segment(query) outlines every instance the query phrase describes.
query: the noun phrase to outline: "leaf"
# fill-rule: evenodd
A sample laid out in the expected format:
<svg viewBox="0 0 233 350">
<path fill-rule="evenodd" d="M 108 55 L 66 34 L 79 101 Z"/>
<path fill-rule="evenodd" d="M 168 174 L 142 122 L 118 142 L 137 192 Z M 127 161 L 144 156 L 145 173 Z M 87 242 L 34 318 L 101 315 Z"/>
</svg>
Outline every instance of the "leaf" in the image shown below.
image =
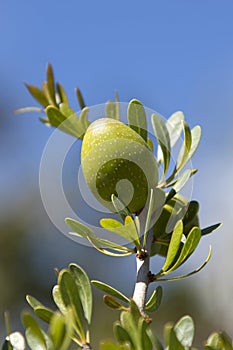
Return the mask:
<svg viewBox="0 0 233 350">
<path fill-rule="evenodd" d="M 112 193 L 111 200 L 113 205 L 116 211 L 121 217 L 124 222 L 126 217 L 127 216 L 131 215 L 130 212 L 123 202 L 116 196 L 113 194 Z"/>
<path fill-rule="evenodd" d="M 205 345 L 205 349 L 220 350 L 231 350 L 233 349 L 232 345 L 232 341 L 228 335 L 224 332 L 219 332 L 221 333 L 213 332 L 208 338 Z"/>
<path fill-rule="evenodd" d="M 144 140 L 147 144 L 147 125 L 146 114 L 143 106 L 140 101 L 139 101 L 135 99 L 131 100 L 128 106 L 128 119 L 129 127 L 139 134 Z"/>
<path fill-rule="evenodd" d="M 170 333 L 169 344 L 169 350 L 185 350 L 185 349 L 177 338 L 176 334 L 174 330 L 175 329 L 171 329 Z"/>
<path fill-rule="evenodd" d="M 68 105 L 69 105 L 69 103 L 67 95 L 63 87 L 60 83 L 57 83 L 56 85 L 60 101 L 60 103 L 62 103 Z"/>
<path fill-rule="evenodd" d="M 163 273 L 166 274 L 167 274 L 176 269 L 187 260 L 187 259 L 193 252 L 196 248 L 200 240 L 201 236 L 201 232 L 199 228 L 197 227 L 193 227 L 189 233 L 181 251 L 181 252 L 175 264 L 170 268 Z"/>
<path fill-rule="evenodd" d="M 107 240 L 96 237 L 93 233 L 93 231 L 86 226 L 73 219 L 68 218 L 64 221 L 66 221 L 67 225 L 73 229 L 76 233 L 69 233 L 75 235 L 80 236 L 86 239 L 99 251 L 107 255 L 114 256 L 126 256 L 130 255 L 134 253 L 133 249 L 118 245 L 114 243 Z M 104 247 L 105 247 L 120 253 L 114 253 L 103 248 Z"/>
<path fill-rule="evenodd" d="M 151 312 L 157 311 L 161 303 L 162 297 L 162 287 L 160 286 L 158 286 L 153 292 L 150 298 L 147 302 L 145 306 L 145 310 Z"/>
<path fill-rule="evenodd" d="M 86 273 L 81 267 L 74 263 L 69 265 L 69 269 L 72 276 L 78 288 L 79 295 L 82 305 L 85 317 L 89 326 L 90 326 L 91 321 L 92 309 L 92 296 L 91 285 L 88 277 Z"/>
<path fill-rule="evenodd" d="M 73 333 L 73 319 L 72 310 L 70 309 L 65 316 L 62 315 L 58 313 L 55 313 L 51 321 L 49 329 L 49 333 L 55 347 L 55 350 L 67 350 L 69 345 L 70 344 Z"/>
<path fill-rule="evenodd" d="M 190 348 L 192 345 L 194 338 L 195 329 L 193 320 L 192 319 L 190 316 L 184 316 L 175 324 L 174 329 L 177 338 L 180 342 L 185 348 Z"/>
<path fill-rule="evenodd" d="M 53 298 L 54 301 L 58 308 L 61 312 L 62 314 L 66 314 L 67 312 L 67 308 L 62 298 L 61 292 L 60 291 L 60 287 L 59 285 L 55 285 L 53 288 L 52 292 Z"/>
<path fill-rule="evenodd" d="M 70 272 L 69 271 L 64 269 L 65 270 L 61 270 L 58 276 L 58 284 L 60 288 L 60 292 L 62 297 L 62 299 L 66 307 L 71 307 L 74 313 L 74 318 L 76 322 L 76 330 L 79 335 L 81 340 L 85 340 L 84 328 L 83 325 L 83 311 L 79 295 L 78 288 Z"/>
<path fill-rule="evenodd" d="M 96 280 L 92 280 L 91 283 L 97 288 L 119 299 L 127 303 L 128 305 L 129 301 L 129 298 L 127 297 L 122 293 L 116 289 L 110 286 L 105 283 Z"/>
<path fill-rule="evenodd" d="M 158 282 L 173 281 L 183 279 L 191 276 L 197 273 L 203 269 L 209 261 L 211 257 L 212 253 L 212 248 L 210 245 L 209 253 L 206 259 L 202 265 L 196 269 L 187 274 L 179 276 L 168 278 L 162 278 L 164 279 L 157 278 L 156 280 L 160 281 Z"/>
<path fill-rule="evenodd" d="M 120 343 L 127 342 L 133 346 L 132 341 L 130 336 L 126 330 L 127 329 L 124 329 L 120 323 L 121 322 L 117 322 L 119 321 L 115 322 L 113 330 L 116 338 Z"/>
<path fill-rule="evenodd" d="M 100 225 L 104 228 L 112 232 L 121 236 L 127 240 L 133 243 L 139 248 L 140 246 L 140 242 L 138 236 L 137 230 L 134 222 L 131 216 L 126 216 L 124 225 L 118 221 L 114 219 L 109 218 L 103 219 L 100 220 Z"/>
<path fill-rule="evenodd" d="M 101 345 L 100 350 L 133 350 L 131 346 L 128 344 L 124 344 L 118 345 L 108 342 L 103 342 L 105 343 L 101 343 Z"/>
<path fill-rule="evenodd" d="M 170 269 L 173 262 L 176 256 L 179 249 L 182 237 L 183 231 L 183 225 L 182 220 L 179 220 L 176 224 L 174 229 L 172 235 L 168 250 L 166 260 L 161 270 L 165 272 Z"/>
<path fill-rule="evenodd" d="M 20 332 L 14 332 L 12 333 L 6 337 L 6 347 L 5 344 L 4 343 L 5 348 L 2 349 L 4 350 L 6 348 L 6 350 L 10 349 L 9 342 L 12 350 L 25 350 L 26 348 L 25 340 L 23 336 Z"/>
<path fill-rule="evenodd" d="M 197 149 L 199 145 L 201 137 L 201 127 L 198 125 L 191 130 L 192 143 L 190 151 L 188 156 L 188 160 L 190 160 L 193 156 Z"/>
<path fill-rule="evenodd" d="M 46 109 L 46 113 L 48 117 L 50 124 L 55 127 L 59 127 L 66 119 L 66 118 L 56 107 L 52 106 L 48 106 Z"/>
<path fill-rule="evenodd" d="M 192 143 L 192 136 L 191 131 L 188 125 L 185 121 L 182 122 L 184 134 L 184 141 L 179 154 L 178 157 L 176 167 L 176 173 L 181 170 L 184 165 L 185 165 L 189 158 L 188 158 Z"/>
<path fill-rule="evenodd" d="M 190 178 L 193 174 L 193 170 L 188 169 L 183 172 L 183 173 L 178 179 L 173 187 L 173 188 L 176 192 L 177 193 L 181 191 L 181 190 L 186 184 Z"/>
<path fill-rule="evenodd" d="M 168 169 L 170 161 L 170 152 L 171 148 L 170 143 L 170 139 L 168 131 L 166 126 L 164 122 L 160 116 L 156 114 L 152 114 L 151 119 L 154 132 L 160 148 L 162 152 L 162 158 L 158 159 L 159 163 L 163 162 L 163 168 L 164 166 L 163 173 L 163 177 L 164 177 Z"/>
<path fill-rule="evenodd" d="M 106 109 L 105 113 L 107 118 L 117 119 L 116 105 L 115 102 L 111 101 L 108 101 L 106 104 Z"/>
<path fill-rule="evenodd" d="M 153 349 L 158 350 L 164 350 L 163 346 L 162 345 L 155 335 L 153 333 L 151 329 L 151 328 L 148 327 L 146 331 L 147 334 L 150 339 L 151 343 L 153 347 Z"/>
<path fill-rule="evenodd" d="M 76 86 L 75 93 L 76 91 L 76 96 L 81 109 L 85 108 L 86 107 L 83 96 L 80 89 L 77 87 Z"/>
<path fill-rule="evenodd" d="M 25 333 L 28 344 L 32 350 L 47 350 L 47 347 L 45 339 L 42 331 L 32 316 L 28 314 L 24 314 L 23 317 L 23 322 L 26 329 L 26 331 Z"/>
<path fill-rule="evenodd" d="M 103 299 L 105 304 L 109 307 L 116 310 L 126 310 L 126 308 L 118 301 L 116 299 L 109 295 L 105 295 Z"/>
<path fill-rule="evenodd" d="M 222 224 L 220 223 L 216 224 L 210 226 L 203 229 L 201 229 L 201 235 L 203 236 L 208 234 L 219 228 Z"/>
<path fill-rule="evenodd" d="M 51 318 L 52 317 L 54 312 L 50 309 L 46 307 L 35 298 L 27 294 L 26 299 L 28 303 L 33 309 L 36 315 L 44 321 L 48 323 L 50 322 Z"/>
<path fill-rule="evenodd" d="M 81 111 L 79 121 L 80 119 L 80 123 L 83 129 L 83 130 L 85 134 L 86 130 L 90 124 L 90 121 L 88 119 L 88 114 L 89 110 L 88 107 L 84 107 Z"/>
<path fill-rule="evenodd" d="M 25 83 L 25 85 L 31 95 L 44 107 L 48 106 L 49 104 L 48 100 L 43 91 L 35 86 Z"/>
<path fill-rule="evenodd" d="M 183 112 L 179 111 L 178 111 L 174 113 L 167 119 L 166 125 L 170 138 L 171 147 L 173 147 L 176 143 L 180 136 L 183 128 L 182 125 L 183 120 L 184 122 L 184 116 Z"/>
<path fill-rule="evenodd" d="M 49 95 L 52 101 L 54 106 L 56 106 L 55 90 L 55 86 L 54 77 L 52 66 L 53 65 L 49 64 L 47 66 L 47 84 Z"/>
</svg>

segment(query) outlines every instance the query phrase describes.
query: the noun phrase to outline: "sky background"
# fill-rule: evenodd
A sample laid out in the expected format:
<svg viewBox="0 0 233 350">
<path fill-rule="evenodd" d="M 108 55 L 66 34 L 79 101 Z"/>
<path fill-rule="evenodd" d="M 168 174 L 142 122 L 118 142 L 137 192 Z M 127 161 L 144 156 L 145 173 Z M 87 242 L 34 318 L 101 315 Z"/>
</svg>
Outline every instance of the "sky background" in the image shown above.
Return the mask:
<svg viewBox="0 0 233 350">
<path fill-rule="evenodd" d="M 46 65 L 50 61 L 54 68 L 56 79 L 64 85 L 74 109 L 78 109 L 75 101 L 74 86 L 80 86 L 88 105 L 103 103 L 114 98 L 114 91 L 118 90 L 121 102 L 127 102 L 134 97 L 141 100 L 145 106 L 152 108 L 167 118 L 175 111 L 182 109 L 190 126 L 200 124 L 203 130 L 202 141 L 192 163 L 199 171 L 194 180 L 193 198 L 198 200 L 201 206 L 200 217 L 202 227 L 219 222 L 225 223 L 221 229 L 205 239 L 194 259 L 186 266 L 186 272 L 201 263 L 207 254 L 209 244 L 213 245 L 213 256 L 208 266 L 197 276 L 180 284 L 180 288 L 186 284 L 199 296 L 198 303 L 208 320 L 212 320 L 216 329 L 223 328 L 233 336 L 232 228 L 233 164 L 232 160 L 233 138 L 233 2 L 229 0 L 200 0 L 126 1 L 113 2 L 109 1 L 23 1 L 3 0 L 0 4 L 0 93 L 1 97 L 0 144 L 0 216 L 2 220 L 19 218 L 31 228 L 37 227 L 36 232 L 27 235 L 22 244 L 31 247 L 27 259 L 41 274 L 41 278 L 46 280 L 46 270 L 73 260 L 77 261 L 99 279 L 111 280 L 111 272 L 106 267 L 108 259 L 91 252 L 93 263 L 91 267 L 88 258 L 90 249 L 81 247 L 59 234 L 47 217 L 40 199 L 38 180 L 40 158 L 52 131 L 39 123 L 37 114 L 13 115 L 15 109 L 36 104 L 23 85 L 23 80 L 37 86 L 44 80 Z M 115 284 L 128 280 L 131 287 L 133 279 L 125 269 L 125 261 L 112 260 Z M 20 234 L 13 237 L 18 245 L 22 240 Z M 69 161 L 71 172 L 75 159 L 74 155 Z M 4 273 L 1 267 L 0 274 L 3 282 Z M 127 260 L 130 267 L 134 263 Z M 25 258 L 24 264 L 29 264 Z"/>
</svg>

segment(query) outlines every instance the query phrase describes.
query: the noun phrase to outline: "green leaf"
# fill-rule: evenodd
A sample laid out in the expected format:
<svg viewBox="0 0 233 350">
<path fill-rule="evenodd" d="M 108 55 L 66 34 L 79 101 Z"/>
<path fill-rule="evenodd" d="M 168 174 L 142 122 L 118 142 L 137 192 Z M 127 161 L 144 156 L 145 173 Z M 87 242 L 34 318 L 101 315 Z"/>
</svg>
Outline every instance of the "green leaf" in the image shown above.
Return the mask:
<svg viewBox="0 0 233 350">
<path fill-rule="evenodd" d="M 26 348 L 25 340 L 23 336 L 20 332 L 14 332 L 12 333 L 6 337 L 6 341 L 4 344 L 4 348 L 3 346 L 2 350 L 10 350 L 8 349 L 17 350 L 25 350 Z"/>
<path fill-rule="evenodd" d="M 150 339 L 152 345 L 154 350 L 164 350 L 163 346 L 162 345 L 156 336 L 155 336 L 150 327 L 148 327 L 146 331 L 147 334 Z"/>
<path fill-rule="evenodd" d="M 83 96 L 79 88 L 77 87 L 76 86 L 75 93 L 76 91 L 76 96 L 81 109 L 85 108 L 86 107 Z"/>
<path fill-rule="evenodd" d="M 115 336 L 118 341 L 118 342 L 122 343 L 127 342 L 133 346 L 131 338 L 126 329 L 124 329 L 120 323 L 120 322 L 116 321 L 113 328 L 114 334 Z"/>
<path fill-rule="evenodd" d="M 182 220 L 179 220 L 176 224 L 175 228 L 174 228 L 169 246 L 167 256 L 164 264 L 161 270 L 165 272 L 170 269 L 173 262 L 176 256 L 179 249 L 182 237 L 183 231 L 183 225 Z"/>
<path fill-rule="evenodd" d="M 112 287 L 107 284 L 96 280 L 92 280 L 91 283 L 97 288 L 125 302 L 128 304 L 129 302 L 129 298 L 127 297 L 122 293 L 116 289 Z"/>
<path fill-rule="evenodd" d="M 131 100 L 128 106 L 128 119 L 129 127 L 138 133 L 144 140 L 147 144 L 147 125 L 146 114 L 143 106 L 140 101 L 139 101 L 135 99 Z"/>
<path fill-rule="evenodd" d="M 212 225 L 203 229 L 201 229 L 201 235 L 203 236 L 209 234 L 220 227 L 222 225 L 221 223 L 217 223 L 219 224 Z"/>
<path fill-rule="evenodd" d="M 215 332 L 211 334 L 207 340 L 205 345 L 205 349 L 220 350 L 233 350 L 232 341 L 228 335 L 224 332 L 220 332 L 220 333 Z"/>
<path fill-rule="evenodd" d="M 175 264 L 170 268 L 163 273 L 166 274 L 167 274 L 176 269 L 187 260 L 188 257 L 193 253 L 197 246 L 200 240 L 201 236 L 201 230 L 197 227 L 193 227 L 189 233 L 181 251 L 181 252 Z"/>
<path fill-rule="evenodd" d="M 31 95 L 44 107 L 48 106 L 49 104 L 49 102 L 43 91 L 35 86 L 25 83 L 25 85 Z"/>
<path fill-rule="evenodd" d="M 78 288 L 79 296 L 82 304 L 84 315 L 87 321 L 87 322 L 89 326 L 91 322 L 92 308 L 92 296 L 91 285 L 88 277 L 85 271 L 79 266 L 78 265 L 73 263 L 69 265 L 69 269 L 72 276 Z"/>
<path fill-rule="evenodd" d="M 85 341 L 85 337 L 83 323 L 83 311 L 80 299 L 79 294 L 78 288 L 70 272 L 69 271 L 64 269 L 64 270 L 60 271 L 60 272 L 58 276 L 58 284 L 60 288 L 60 292 L 64 303 L 67 307 L 71 307 L 74 313 L 74 318 L 76 322 L 76 330 L 80 337 L 80 339 Z"/>
<path fill-rule="evenodd" d="M 124 225 L 118 221 L 114 219 L 109 218 L 103 219 L 100 220 L 100 225 L 104 228 L 112 232 L 121 236 L 130 242 L 134 243 L 137 247 L 138 248 L 140 248 L 140 243 L 137 231 L 137 229 L 133 220 L 130 216 L 126 216 Z"/>
<path fill-rule="evenodd" d="M 192 319 L 190 316 L 184 316 L 175 324 L 174 329 L 177 338 L 180 342 L 185 348 L 190 348 L 192 345 L 194 338 L 195 329 L 193 320 Z"/>
<path fill-rule="evenodd" d="M 46 342 L 44 337 L 43 332 L 40 328 L 37 323 L 32 316 L 28 314 L 24 314 L 23 317 L 23 322 L 26 329 L 26 333 L 25 333 L 28 344 L 32 350 L 47 350 L 47 347 Z"/>
<path fill-rule="evenodd" d="M 52 339 L 54 346 L 55 350 L 67 350 L 69 345 L 70 344 L 73 333 L 73 316 L 72 311 L 70 308 L 65 316 L 64 316 L 59 313 L 55 313 L 51 321 L 49 329 L 49 334 Z"/>
<path fill-rule="evenodd" d="M 35 298 L 27 294 L 26 299 L 28 303 L 33 309 L 35 313 L 39 318 L 48 323 L 50 322 L 51 318 L 52 317 L 54 312 L 50 309 L 46 307 Z"/>
<path fill-rule="evenodd" d="M 63 87 L 60 83 L 57 83 L 56 85 L 60 101 L 60 103 L 62 103 L 68 105 L 69 105 L 69 103 L 67 95 Z"/>
<path fill-rule="evenodd" d="M 190 151 L 188 156 L 188 160 L 190 160 L 193 156 L 197 149 L 199 145 L 201 137 L 201 127 L 198 125 L 191 130 L 192 143 Z"/>
<path fill-rule="evenodd" d="M 52 292 L 53 298 L 54 301 L 58 308 L 61 312 L 62 314 L 66 314 L 67 312 L 67 308 L 64 302 L 60 291 L 60 287 L 59 285 L 55 285 L 53 288 Z"/>
<path fill-rule="evenodd" d="M 157 311 L 161 303 L 162 297 L 162 287 L 160 286 L 158 286 L 153 292 L 150 298 L 147 302 L 145 306 L 145 310 L 151 312 Z"/>
<path fill-rule="evenodd" d="M 117 119 L 117 115 L 116 106 L 115 102 L 111 101 L 108 101 L 106 104 L 106 111 L 105 113 L 107 118 Z"/>
<path fill-rule="evenodd" d="M 133 350 L 131 346 L 128 344 L 124 344 L 118 345 L 108 342 L 103 342 L 105 343 L 101 343 L 101 345 L 100 350 Z"/>
<path fill-rule="evenodd" d="M 185 121 L 182 122 L 184 133 L 184 142 L 182 147 L 178 156 L 176 167 L 176 173 L 181 170 L 184 165 L 185 165 L 189 158 L 189 153 L 191 149 L 192 141 L 192 136 L 191 131 L 188 125 Z"/>
<path fill-rule="evenodd" d="M 89 110 L 88 107 L 84 107 L 81 112 L 80 114 L 80 118 L 79 118 L 81 126 L 82 126 L 84 133 L 85 133 L 87 129 L 90 124 L 90 121 L 88 119 L 88 114 Z"/>
<path fill-rule="evenodd" d="M 68 218 L 65 220 L 68 226 L 72 228 L 75 232 L 76 233 L 69 233 L 75 235 L 80 236 L 88 240 L 93 246 L 95 248 L 99 251 L 107 255 L 114 256 L 126 256 L 130 255 L 134 253 L 133 249 L 118 245 L 114 243 L 104 239 L 101 239 L 97 237 L 93 234 L 93 231 L 86 226 L 73 219 Z M 114 253 L 103 248 L 103 247 L 108 248 L 112 250 L 117 252 L 118 253 Z"/>
<path fill-rule="evenodd" d="M 161 156 L 162 156 L 158 161 L 159 163 L 163 162 L 163 168 L 164 166 L 163 173 L 163 177 L 164 177 L 168 169 L 170 161 L 170 152 L 171 148 L 170 143 L 170 139 L 168 131 L 166 126 L 164 122 L 160 116 L 156 114 L 152 114 L 151 118 L 154 131 L 159 146 L 162 152 Z"/>
<path fill-rule="evenodd" d="M 48 106 L 46 109 L 46 113 L 48 117 L 50 124 L 55 127 L 59 127 L 66 119 L 66 118 L 56 107 L 52 106 Z"/>
<path fill-rule="evenodd" d="M 126 217 L 126 216 L 130 216 L 131 214 L 127 207 L 125 205 L 118 197 L 113 194 L 112 193 L 111 200 L 113 205 L 116 211 L 121 217 L 124 222 Z"/>
<path fill-rule="evenodd" d="M 178 340 L 175 332 L 174 329 L 171 329 L 170 333 L 169 344 L 169 350 L 185 350 L 185 347 L 183 347 L 179 340 Z"/>
<path fill-rule="evenodd" d="M 48 64 L 47 67 L 47 84 L 49 95 L 53 103 L 52 103 L 55 107 L 56 105 L 55 90 L 55 86 L 53 70 L 51 64 Z"/>
<path fill-rule="evenodd" d="M 195 218 L 198 213 L 199 209 L 199 204 L 198 202 L 193 200 L 194 201 L 190 201 L 188 205 L 188 208 L 183 219 L 183 221 L 184 225 L 188 224 L 190 221 L 191 223 L 194 218 Z"/>
<path fill-rule="evenodd" d="M 109 295 L 105 295 L 103 299 L 105 304 L 109 307 L 116 310 L 126 310 L 126 308 L 117 300 L 111 296 Z"/>
<path fill-rule="evenodd" d="M 61 104 L 60 102 L 59 108 L 60 112 L 67 118 L 71 118 L 75 120 L 76 118 L 78 122 L 77 116 L 73 109 L 68 105 L 67 104 L 62 102 Z M 71 117 L 73 116 L 73 118 Z"/>
</svg>

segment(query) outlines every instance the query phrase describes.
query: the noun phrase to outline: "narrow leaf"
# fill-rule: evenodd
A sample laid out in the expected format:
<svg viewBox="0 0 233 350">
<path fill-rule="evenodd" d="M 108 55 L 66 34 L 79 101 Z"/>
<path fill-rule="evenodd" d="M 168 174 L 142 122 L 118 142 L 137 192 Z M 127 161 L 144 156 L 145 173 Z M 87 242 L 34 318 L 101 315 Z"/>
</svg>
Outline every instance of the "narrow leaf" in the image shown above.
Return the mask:
<svg viewBox="0 0 233 350">
<path fill-rule="evenodd" d="M 126 308 L 118 301 L 116 299 L 109 295 L 105 295 L 103 299 L 105 304 L 109 307 L 116 310 L 126 310 Z"/>
<path fill-rule="evenodd" d="M 116 106 L 115 102 L 111 101 L 109 101 L 106 103 L 105 112 L 107 118 L 117 119 Z"/>
<path fill-rule="evenodd" d="M 160 286 L 158 286 L 153 292 L 150 298 L 147 302 L 145 308 L 146 311 L 150 311 L 151 312 L 157 311 L 161 303 L 162 297 L 162 287 Z"/>
<path fill-rule="evenodd" d="M 53 105 L 57 106 L 56 105 L 55 91 L 55 87 L 54 76 L 52 66 L 53 65 L 49 64 L 47 66 L 47 84 L 50 97 L 52 99 L 53 103 Z"/>
<path fill-rule="evenodd" d="M 97 288 L 119 299 L 120 300 L 125 301 L 123 302 L 129 303 L 129 298 L 127 297 L 122 293 L 116 289 L 112 287 L 107 284 L 96 280 L 92 280 L 91 283 Z"/>
<path fill-rule="evenodd" d="M 170 150 L 171 148 L 170 143 L 170 139 L 168 131 L 166 126 L 164 122 L 160 116 L 156 114 L 152 114 L 151 118 L 152 122 L 153 129 L 160 148 L 161 148 L 162 154 L 162 158 L 158 159 L 158 163 L 163 162 L 163 175 L 164 177 L 168 169 L 170 161 Z"/>
<path fill-rule="evenodd" d="M 220 227 L 222 225 L 221 223 L 217 223 L 219 224 L 212 225 L 203 229 L 201 229 L 201 235 L 203 236 L 209 234 Z"/>
<path fill-rule="evenodd" d="M 176 167 L 176 173 L 181 170 L 184 165 L 185 165 L 189 158 L 188 158 L 191 147 L 192 142 L 192 138 L 191 131 L 188 125 L 185 121 L 182 122 L 184 133 L 184 142 L 182 147 L 178 156 Z"/>
<path fill-rule="evenodd" d="M 62 103 L 68 105 L 69 105 L 69 103 L 67 95 L 63 87 L 60 83 L 58 83 L 56 84 L 59 97 L 60 103 Z"/>
<path fill-rule="evenodd" d="M 25 83 L 25 85 L 28 90 L 33 97 L 44 107 L 45 107 L 49 104 L 48 100 L 43 91 L 35 86 Z"/>
<path fill-rule="evenodd" d="M 123 202 L 116 196 L 113 194 L 112 193 L 111 200 L 113 205 L 116 211 L 121 217 L 124 222 L 126 217 L 126 216 L 131 215 L 130 212 Z"/>
<path fill-rule="evenodd" d="M 76 91 L 76 96 L 81 109 L 85 108 L 86 106 L 86 104 L 85 104 L 83 96 L 80 89 L 77 87 L 76 86 L 75 93 Z"/>
<path fill-rule="evenodd" d="M 44 321 L 48 323 L 50 322 L 51 318 L 52 317 L 54 312 L 50 309 L 46 307 L 35 298 L 27 294 L 26 299 L 29 305 L 33 308 L 36 315 Z"/>
<path fill-rule="evenodd" d="M 139 100 L 133 99 L 135 100 L 131 100 L 128 106 L 128 121 L 130 128 L 131 128 L 139 134 L 144 140 L 147 144 L 147 125 L 146 114 L 143 106 Z"/>
<path fill-rule="evenodd" d="M 174 228 L 169 246 L 167 255 L 166 260 L 161 270 L 165 272 L 170 269 L 173 262 L 176 256 L 179 249 L 182 237 L 183 231 L 183 225 L 182 220 L 179 220 L 176 224 L 175 228 Z"/>
<path fill-rule="evenodd" d="M 183 112 L 179 111 L 178 111 L 174 113 L 167 119 L 166 125 L 170 138 L 171 147 L 173 147 L 176 143 L 180 136 L 183 128 L 182 126 L 182 122 L 185 120 Z"/>
</svg>

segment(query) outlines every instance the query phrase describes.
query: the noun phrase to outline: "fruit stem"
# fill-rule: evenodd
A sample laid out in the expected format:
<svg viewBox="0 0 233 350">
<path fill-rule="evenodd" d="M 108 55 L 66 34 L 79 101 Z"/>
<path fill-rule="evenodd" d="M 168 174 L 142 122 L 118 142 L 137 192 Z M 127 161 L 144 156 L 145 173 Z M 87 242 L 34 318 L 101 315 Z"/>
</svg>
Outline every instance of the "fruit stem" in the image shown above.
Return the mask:
<svg viewBox="0 0 233 350">
<path fill-rule="evenodd" d="M 143 250 L 137 252 L 136 257 L 136 281 L 133 295 L 133 299 L 137 305 L 141 313 L 144 317 L 146 316 L 145 311 L 145 306 L 148 286 L 150 282 L 149 276 L 150 258 L 150 250 L 153 239 L 153 231 L 149 229 L 147 236 L 146 244 L 146 248 Z"/>
</svg>

